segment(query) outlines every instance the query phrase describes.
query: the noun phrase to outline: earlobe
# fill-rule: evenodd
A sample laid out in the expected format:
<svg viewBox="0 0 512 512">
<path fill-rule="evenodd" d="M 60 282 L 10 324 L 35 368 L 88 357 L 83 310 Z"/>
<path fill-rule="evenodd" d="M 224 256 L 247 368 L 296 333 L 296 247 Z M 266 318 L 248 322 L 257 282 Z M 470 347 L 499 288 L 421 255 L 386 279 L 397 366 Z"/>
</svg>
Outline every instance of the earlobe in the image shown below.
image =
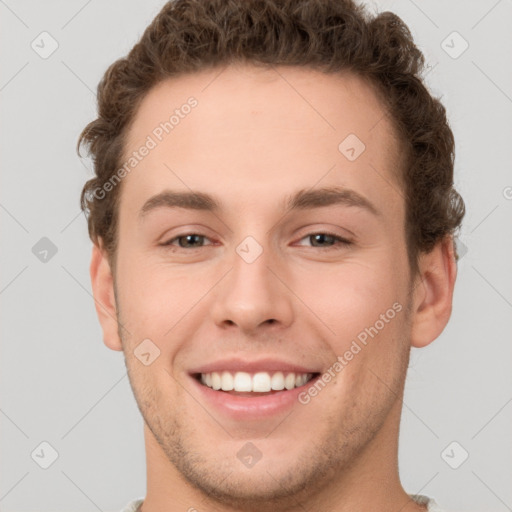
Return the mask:
<svg viewBox="0 0 512 512">
<path fill-rule="evenodd" d="M 452 236 L 447 236 L 435 246 L 431 253 L 421 255 L 420 266 L 420 273 L 414 285 L 411 339 L 411 345 L 418 348 L 426 346 L 436 339 L 444 329 L 451 315 L 453 292 L 457 271 L 453 240 Z"/>
<path fill-rule="evenodd" d="M 95 244 L 92 250 L 90 269 L 90 274 L 96 311 L 100 322 L 103 333 L 103 339 L 106 346 L 113 350 L 122 351 L 122 344 L 118 332 L 117 309 L 114 291 L 113 277 L 107 255 L 101 247 Z"/>
</svg>

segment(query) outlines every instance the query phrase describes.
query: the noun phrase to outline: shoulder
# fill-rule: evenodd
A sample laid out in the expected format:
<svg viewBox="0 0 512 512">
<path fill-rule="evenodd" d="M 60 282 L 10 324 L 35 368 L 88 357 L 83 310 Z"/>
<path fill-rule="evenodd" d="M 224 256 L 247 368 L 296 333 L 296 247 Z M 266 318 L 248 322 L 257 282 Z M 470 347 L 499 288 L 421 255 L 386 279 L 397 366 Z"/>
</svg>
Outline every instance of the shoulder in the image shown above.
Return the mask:
<svg viewBox="0 0 512 512">
<path fill-rule="evenodd" d="M 140 497 L 128 503 L 120 512 L 136 512 L 139 506 L 143 503 L 144 499 L 144 497 Z"/>
<path fill-rule="evenodd" d="M 420 505 L 427 505 L 427 512 L 449 512 L 449 511 L 441 509 L 434 499 L 424 495 L 409 495 L 414 501 Z"/>
</svg>

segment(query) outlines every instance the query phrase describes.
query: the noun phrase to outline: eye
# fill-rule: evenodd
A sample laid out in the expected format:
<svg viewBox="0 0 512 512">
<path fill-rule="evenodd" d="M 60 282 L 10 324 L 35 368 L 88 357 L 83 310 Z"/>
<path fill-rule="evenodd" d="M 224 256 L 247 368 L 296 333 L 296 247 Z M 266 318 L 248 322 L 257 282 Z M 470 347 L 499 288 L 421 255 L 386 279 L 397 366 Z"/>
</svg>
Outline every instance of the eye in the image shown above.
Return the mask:
<svg viewBox="0 0 512 512">
<path fill-rule="evenodd" d="M 197 233 L 191 233 L 180 235 L 160 245 L 165 246 L 176 246 L 175 242 L 178 241 L 178 247 L 183 248 L 197 248 L 203 246 L 202 241 L 203 243 L 205 239 L 209 239 L 205 235 L 201 235 Z"/>
<path fill-rule="evenodd" d="M 341 246 L 348 246 L 352 244 L 352 242 L 332 233 L 320 232 L 318 233 L 312 233 L 305 236 L 300 241 L 309 239 L 312 244 L 312 247 L 329 249 Z M 162 246 L 167 247 L 172 246 L 187 249 L 191 249 L 204 247 L 204 241 L 209 239 L 207 236 L 196 233 L 187 233 L 173 238 L 161 244 Z"/>
<path fill-rule="evenodd" d="M 318 232 L 320 233 L 312 233 L 307 235 L 300 240 L 308 239 L 312 242 L 312 246 L 321 248 L 323 247 L 328 249 L 337 247 L 335 245 L 342 246 L 348 246 L 353 243 L 345 239 L 334 234 L 330 233 Z"/>
</svg>

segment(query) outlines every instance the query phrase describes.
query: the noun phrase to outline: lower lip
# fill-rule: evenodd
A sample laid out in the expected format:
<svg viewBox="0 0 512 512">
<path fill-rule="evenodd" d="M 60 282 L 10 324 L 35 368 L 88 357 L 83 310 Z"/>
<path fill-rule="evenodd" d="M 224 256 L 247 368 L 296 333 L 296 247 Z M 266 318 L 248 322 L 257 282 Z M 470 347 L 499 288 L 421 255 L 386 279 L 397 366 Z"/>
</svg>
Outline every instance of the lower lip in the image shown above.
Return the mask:
<svg viewBox="0 0 512 512">
<path fill-rule="evenodd" d="M 195 378 L 191 376 L 190 377 L 194 384 L 207 402 L 211 404 L 223 414 L 237 421 L 267 418 L 287 411 L 293 407 L 294 403 L 298 403 L 298 395 L 315 383 L 319 376 L 319 374 L 302 386 L 289 390 L 283 390 L 264 396 L 246 397 L 234 395 L 227 392 L 220 391 L 216 391 L 202 384 Z"/>
</svg>

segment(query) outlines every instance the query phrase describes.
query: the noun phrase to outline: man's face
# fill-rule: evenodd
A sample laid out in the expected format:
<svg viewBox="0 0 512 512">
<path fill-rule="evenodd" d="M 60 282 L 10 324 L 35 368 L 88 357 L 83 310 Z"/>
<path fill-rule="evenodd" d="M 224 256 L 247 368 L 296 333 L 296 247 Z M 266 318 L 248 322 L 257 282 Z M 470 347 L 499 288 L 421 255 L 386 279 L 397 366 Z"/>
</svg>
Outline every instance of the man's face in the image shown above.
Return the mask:
<svg viewBox="0 0 512 512">
<path fill-rule="evenodd" d="M 227 501 L 250 503 L 292 494 L 301 489 L 318 487 L 359 459 L 385 431 L 388 440 L 396 435 L 402 386 L 408 362 L 410 324 L 407 314 L 410 280 L 404 233 L 404 201 L 397 177 L 401 158 L 390 124 L 369 85 L 354 76 L 328 76 L 311 70 L 292 68 L 265 71 L 250 67 L 227 67 L 165 81 L 151 90 L 140 106 L 126 142 L 126 159 L 151 138 L 156 144 L 123 180 L 119 214 L 119 240 L 115 284 L 120 331 L 130 380 L 141 413 L 162 456 L 194 486 Z M 211 195 L 219 205 L 215 210 L 172 207 L 166 199 L 149 200 L 165 192 L 193 192 Z M 359 195 L 372 207 L 350 200 L 319 205 L 318 197 L 292 205 L 289 200 L 300 191 L 307 194 L 331 187 Z M 238 385 L 274 386 L 291 385 L 293 372 L 298 388 L 256 393 L 215 390 L 201 383 L 199 373 L 214 386 L 230 387 L 230 374 Z M 156 129 L 180 108 L 179 120 L 169 132 Z M 192 96 L 198 104 L 191 108 L 182 108 Z M 212 372 L 228 372 L 221 381 Z M 316 378 L 303 384 L 303 373 Z"/>
</svg>

